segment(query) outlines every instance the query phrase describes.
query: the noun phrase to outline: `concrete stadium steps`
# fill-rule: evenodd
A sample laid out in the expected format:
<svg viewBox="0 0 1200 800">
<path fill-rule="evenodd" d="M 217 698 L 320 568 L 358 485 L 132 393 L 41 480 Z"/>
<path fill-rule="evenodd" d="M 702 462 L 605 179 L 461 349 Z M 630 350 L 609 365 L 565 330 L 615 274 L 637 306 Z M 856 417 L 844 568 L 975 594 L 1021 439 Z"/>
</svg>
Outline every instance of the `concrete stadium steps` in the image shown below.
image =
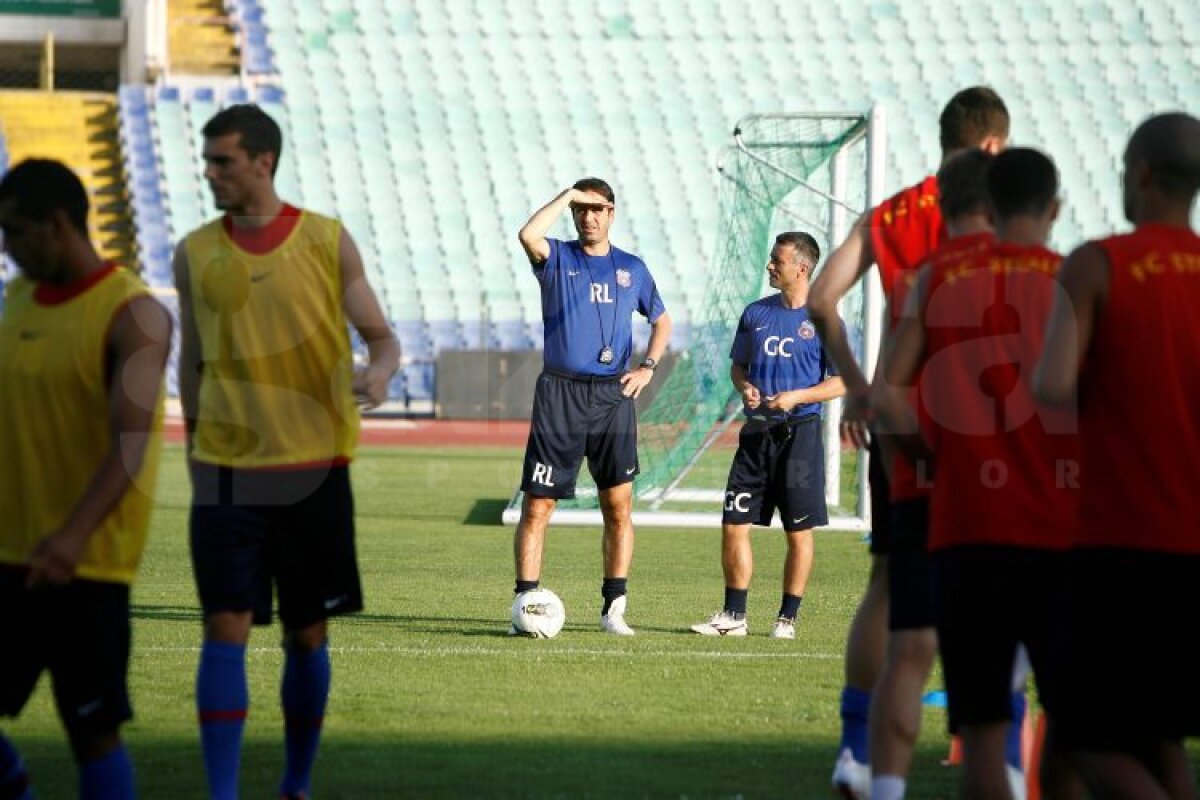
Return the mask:
<svg viewBox="0 0 1200 800">
<path fill-rule="evenodd" d="M 88 191 L 91 207 L 89 226 L 92 237 L 103 257 L 133 267 L 133 234 L 119 143 L 115 96 L 95 93 L 72 92 L 0 91 L 0 123 L 7 141 L 9 162 L 13 165 L 28 157 L 52 158 L 68 164 L 80 177 Z"/>
<path fill-rule="evenodd" d="M 241 63 L 235 34 L 230 25 L 222 0 L 168 0 L 168 44 L 170 69 L 173 73 L 193 75 L 237 75 L 240 71 Z"/>
</svg>

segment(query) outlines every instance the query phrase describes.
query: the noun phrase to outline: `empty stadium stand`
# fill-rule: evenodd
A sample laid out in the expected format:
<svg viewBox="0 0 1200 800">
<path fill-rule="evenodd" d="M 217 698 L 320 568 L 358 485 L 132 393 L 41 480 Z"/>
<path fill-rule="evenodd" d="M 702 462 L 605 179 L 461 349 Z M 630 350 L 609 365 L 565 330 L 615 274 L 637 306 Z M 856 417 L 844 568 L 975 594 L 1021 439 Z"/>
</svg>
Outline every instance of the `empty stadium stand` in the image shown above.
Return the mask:
<svg viewBox="0 0 1200 800">
<path fill-rule="evenodd" d="M 426 397 L 435 384 L 427 365 L 443 348 L 540 346 L 539 293 L 514 236 L 529 213 L 579 176 L 596 173 L 611 180 L 619 196 L 613 241 L 646 257 L 685 341 L 692 313 L 701 302 L 718 232 L 716 157 L 737 118 L 755 111 L 865 109 L 877 102 L 888 111 L 887 184 L 894 189 L 927 173 L 938 160 L 936 118 L 944 101 L 961 86 L 989 82 L 1005 96 L 1013 116 L 1012 141 L 1044 148 L 1056 158 L 1062 174 L 1064 210 L 1053 240 L 1061 249 L 1121 225 L 1119 175 L 1121 149 L 1131 127 L 1155 110 L 1200 107 L 1196 6 L 1160 0 L 1132 6 L 1119 0 L 1017 1 L 998 7 L 953 2 L 800 4 L 771 0 L 742 4 L 704 0 L 625 1 L 568 6 L 539 0 L 226 0 L 242 54 L 241 71 L 259 84 L 257 89 L 210 89 L 191 83 L 121 91 L 121 121 L 141 251 L 151 277 L 161 279 L 171 242 L 213 212 L 200 178 L 199 126 L 220 105 L 249 99 L 259 102 L 282 124 L 286 141 L 278 181 L 286 198 L 341 217 L 356 238 L 408 354 L 415 360 L 394 387 Z M 552 234 L 573 235 L 565 219 Z"/>
</svg>

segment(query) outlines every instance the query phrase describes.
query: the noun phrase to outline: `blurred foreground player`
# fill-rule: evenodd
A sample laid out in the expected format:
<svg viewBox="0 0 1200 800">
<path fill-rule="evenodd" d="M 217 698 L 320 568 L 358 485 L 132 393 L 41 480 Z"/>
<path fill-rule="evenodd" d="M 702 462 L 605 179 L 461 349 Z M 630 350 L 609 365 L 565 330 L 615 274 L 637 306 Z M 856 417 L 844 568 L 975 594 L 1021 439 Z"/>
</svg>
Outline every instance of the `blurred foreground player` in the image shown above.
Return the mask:
<svg viewBox="0 0 1200 800">
<path fill-rule="evenodd" d="M 843 439 L 861 448 L 867 445 L 866 425 L 868 380 L 854 359 L 836 308 L 839 302 L 876 263 L 885 294 L 889 299 L 899 279 L 916 269 L 946 237 L 938 205 L 938 188 L 935 176 L 930 176 L 898 193 L 864 214 L 813 282 L 809 302 L 813 321 L 846 388 L 842 425 Z M 868 584 L 849 630 L 846 647 L 845 684 L 841 697 L 842 737 L 833 780 L 836 789 L 849 797 L 865 797 L 869 789 L 868 717 L 874 687 L 884 661 L 887 636 L 888 602 L 887 570 L 889 489 L 883 454 L 875 443 L 870 450 L 870 486 L 872 510 L 871 565 Z M 1009 116 L 1003 100 L 988 87 L 971 87 L 958 92 L 943 109 L 939 121 L 942 162 L 964 149 L 979 148 L 995 153 L 1004 147 L 1009 133 Z M 904 491 L 916 491 L 916 477 L 900 462 L 896 479 L 905 482 Z M 893 322 L 900 308 L 888 312 Z"/>
<path fill-rule="evenodd" d="M 1034 386 L 1045 402 L 1078 406 L 1081 450 L 1081 506 L 1068 564 L 1063 690 L 1058 715 L 1062 741 L 1092 792 L 1098 797 L 1193 798 L 1197 793 L 1182 739 L 1200 735 L 1200 691 L 1190 633 L 1200 612 L 1200 489 L 1195 465 L 1200 452 L 1200 371 L 1200 239 L 1189 223 L 1200 184 L 1200 120 L 1180 112 L 1151 117 L 1135 130 L 1124 153 L 1123 195 L 1126 216 L 1136 227 L 1133 232 L 1086 243 L 1072 253 L 1059 271 L 1060 294 L 1055 304 Z"/>
<path fill-rule="evenodd" d="M 163 402 L 162 386 L 171 333 L 171 318 L 136 275 L 101 260 L 87 235 L 88 194 L 75 174 L 57 161 L 28 160 L 11 169 L 0 183 L 0 232 L 20 274 L 9 286 L 4 316 L 0 321 L 0 529 L 0 602 L 6 627 L 0 666 L 0 715 L 15 716 L 24 708 L 43 670 L 51 673 L 56 705 L 77 764 L 80 797 L 130 798 L 135 796 L 132 762 L 118 731 L 132 714 L 126 683 L 130 646 L 130 591 L 146 542 L 157 473 Z M 21 759 L 8 741 L 0 735 L 0 798 L 32 798 Z"/>
<path fill-rule="evenodd" d="M 234 105 L 218 113 L 203 127 L 205 175 L 221 216 L 189 234 L 177 249 L 174 262 L 182 325 L 180 381 L 193 485 L 190 530 L 193 566 L 204 615 L 204 637 L 197 678 L 196 702 L 211 797 L 236 798 L 242 734 L 249 701 L 244 658 L 252 624 L 270 623 L 274 586 L 284 630 L 285 661 L 281 695 L 285 725 L 286 765 L 279 792 L 284 797 L 306 797 L 330 687 L 327 618 L 362 610 L 362 599 L 354 541 L 354 512 L 349 471 L 359 428 L 358 403 L 369 408 L 384 402 L 389 381 L 398 366 L 399 349 L 370 286 L 354 242 L 338 220 L 287 205 L 277 195 L 272 181 L 282 148 L 280 128 L 257 106 Z M 367 344 L 369 363 L 354 370 L 347 322 Z"/>
</svg>

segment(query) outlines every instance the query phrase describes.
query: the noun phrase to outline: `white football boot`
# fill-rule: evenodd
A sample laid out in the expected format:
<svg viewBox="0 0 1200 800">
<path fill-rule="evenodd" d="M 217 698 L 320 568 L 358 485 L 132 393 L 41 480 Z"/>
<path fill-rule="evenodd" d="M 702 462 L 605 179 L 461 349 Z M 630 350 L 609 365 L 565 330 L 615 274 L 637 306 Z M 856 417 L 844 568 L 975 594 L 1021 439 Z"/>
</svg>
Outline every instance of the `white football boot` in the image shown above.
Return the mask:
<svg viewBox="0 0 1200 800">
<path fill-rule="evenodd" d="M 713 614 L 707 621 L 690 626 L 692 631 L 705 636 L 745 636 L 749 633 L 746 618 L 736 619 L 728 612 L 723 610 Z"/>
<path fill-rule="evenodd" d="M 869 764 L 856 761 L 850 748 L 844 748 L 841 752 L 836 763 L 832 778 L 833 789 L 845 800 L 869 800 L 871 789 L 871 772 Z"/>
<path fill-rule="evenodd" d="M 624 618 L 627 602 L 627 596 L 623 595 L 614 599 L 607 614 L 603 614 L 600 619 L 600 627 L 605 632 L 621 636 L 632 636 L 636 633 L 626 622 Z"/>
</svg>

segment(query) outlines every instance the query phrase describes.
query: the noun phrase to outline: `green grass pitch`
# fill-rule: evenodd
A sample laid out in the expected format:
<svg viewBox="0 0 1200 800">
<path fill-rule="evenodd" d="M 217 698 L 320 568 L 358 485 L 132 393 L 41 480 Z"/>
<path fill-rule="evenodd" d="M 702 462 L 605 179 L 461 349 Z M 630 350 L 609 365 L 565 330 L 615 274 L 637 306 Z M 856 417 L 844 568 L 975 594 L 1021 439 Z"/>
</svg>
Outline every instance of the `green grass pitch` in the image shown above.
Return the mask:
<svg viewBox="0 0 1200 800">
<path fill-rule="evenodd" d="M 364 449 L 354 467 L 360 553 L 368 610 L 332 624 L 334 685 L 313 786 L 313 798 L 826 798 L 838 739 L 843 642 L 866 575 L 868 555 L 858 534 L 818 533 L 815 568 L 794 643 L 766 638 L 777 604 L 784 542 L 775 530 L 754 533 L 757 572 L 750 599 L 751 637 L 726 640 L 697 637 L 685 629 L 720 606 L 722 591 L 718 530 L 641 529 L 630 584 L 629 618 L 639 636 L 621 640 L 599 632 L 600 537 L 598 529 L 551 528 L 542 582 L 563 597 L 569 619 L 559 638 L 539 641 L 506 637 L 512 581 L 511 530 L 496 523 L 519 475 L 519 451 L 480 448 L 459 450 Z M 202 798 L 204 787 L 192 695 L 201 627 L 185 543 L 188 487 L 180 448 L 166 452 L 150 545 L 134 594 L 134 647 L 130 681 L 136 717 L 125 729 L 143 798 Z M 273 797 L 282 762 L 279 629 L 255 629 L 249 659 L 251 702 L 242 766 L 243 797 Z M 41 798 L 74 797 L 74 773 L 44 679 L 23 717 L 3 725 L 25 755 Z M 950 797 L 954 772 L 938 763 L 947 751 L 943 712 L 929 709 L 914 764 L 910 797 Z"/>
</svg>

